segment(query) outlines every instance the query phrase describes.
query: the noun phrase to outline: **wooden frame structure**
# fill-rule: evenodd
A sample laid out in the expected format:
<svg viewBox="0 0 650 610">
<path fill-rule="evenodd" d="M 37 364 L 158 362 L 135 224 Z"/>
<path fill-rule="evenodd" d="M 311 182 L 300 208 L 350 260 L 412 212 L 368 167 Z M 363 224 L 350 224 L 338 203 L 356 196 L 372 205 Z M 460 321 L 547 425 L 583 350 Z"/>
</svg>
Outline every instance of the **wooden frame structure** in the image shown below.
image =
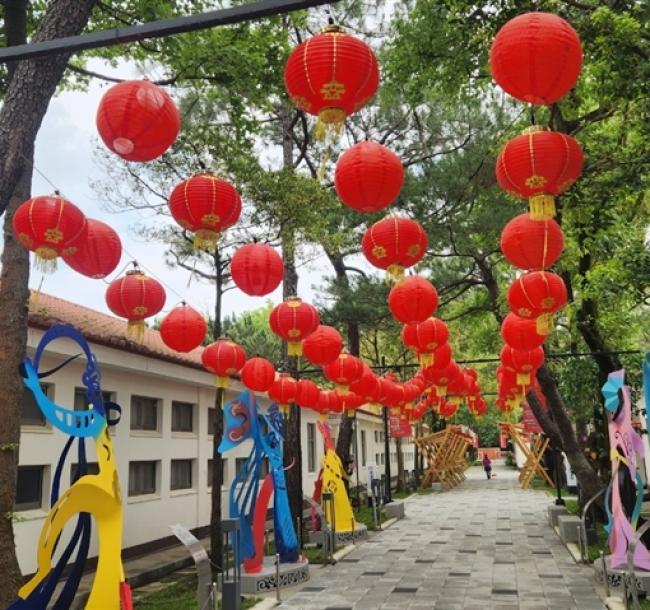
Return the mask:
<svg viewBox="0 0 650 610">
<path fill-rule="evenodd" d="M 470 441 L 467 435 L 454 426 L 449 426 L 442 431 L 416 438 L 414 442 L 418 448 L 427 458 L 427 468 L 422 479 L 422 488 L 428 488 L 432 483 L 437 482 L 441 483 L 443 489 L 451 489 L 466 479 L 464 472 L 468 466 L 465 458 L 465 454 Z"/>
<path fill-rule="evenodd" d="M 528 489 L 535 473 L 539 474 L 553 489 L 555 485 L 546 470 L 541 464 L 541 460 L 548 446 L 550 439 L 538 434 L 532 436 L 532 442 L 530 447 L 522 437 L 522 428 L 515 424 L 500 422 L 499 425 L 503 431 L 507 434 L 520 449 L 525 456 L 526 460 L 519 474 L 519 482 L 523 490 Z"/>
</svg>

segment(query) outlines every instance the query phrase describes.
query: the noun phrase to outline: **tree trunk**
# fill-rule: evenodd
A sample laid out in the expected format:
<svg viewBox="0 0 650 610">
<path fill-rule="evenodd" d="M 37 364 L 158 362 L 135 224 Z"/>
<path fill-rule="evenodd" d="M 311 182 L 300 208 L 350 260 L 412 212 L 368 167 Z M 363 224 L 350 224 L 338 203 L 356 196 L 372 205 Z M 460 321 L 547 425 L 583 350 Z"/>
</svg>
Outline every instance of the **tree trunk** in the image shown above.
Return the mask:
<svg viewBox="0 0 650 610">
<path fill-rule="evenodd" d="M 284 461 L 285 467 L 289 467 L 286 471 L 287 492 L 293 518 L 298 521 L 298 536 L 301 541 L 303 492 L 302 482 L 301 414 L 298 405 L 291 404 L 285 423 Z M 292 227 L 285 225 L 281 233 L 282 245 L 282 257 L 285 270 L 283 284 L 283 299 L 298 295 L 298 277 L 295 262 L 295 252 L 296 244 Z M 293 141 L 291 135 L 293 110 L 286 105 L 282 110 L 282 118 L 283 136 L 282 140 L 283 156 L 283 167 L 285 171 L 293 171 Z M 288 358 L 286 344 L 283 343 L 283 358 L 287 364 L 288 372 L 295 378 L 298 374 L 298 363 L 295 357 Z"/>
<path fill-rule="evenodd" d="M 64 73 L 71 53 L 49 54 L 39 59 L 21 61 L 16 67 L 8 87 L 0 113 L 0 158 L 2 165 L 0 173 L 0 214 L 5 211 L 14 192 L 25 162 L 25 157 L 29 155 L 50 101 Z M 79 34 L 87 24 L 95 0 L 51 0 L 32 40 L 34 42 L 60 37 Z"/>
<path fill-rule="evenodd" d="M 27 0 L 9 0 L 4 2 L 4 30 L 6 46 L 14 46 L 26 43 L 27 23 L 27 12 L 28 4 Z M 7 82 L 10 82 L 17 65 L 15 61 L 6 63 L 8 75 Z"/>
<path fill-rule="evenodd" d="M 398 437 L 395 438 L 396 454 L 397 476 L 397 484 L 396 489 L 398 492 L 402 492 L 405 490 L 404 469 L 404 462 L 402 448 L 402 439 Z"/>
<path fill-rule="evenodd" d="M 24 387 L 18 369 L 26 353 L 29 292 L 28 286 L 29 274 L 29 252 L 13 238 L 12 217 L 17 207 L 30 196 L 32 171 L 31 152 L 26 155 L 27 161 L 5 214 L 4 225 L 4 247 L 1 260 L 2 272 L 0 279 L 0 363 L 0 453 L 0 572 L 3 576 L 3 585 L 0 589 L 0 607 L 7 607 L 15 598 L 16 591 L 23 583 L 15 551 L 13 525 L 20 429 L 21 410 Z"/>
<path fill-rule="evenodd" d="M 222 438 L 224 422 L 223 411 L 224 388 L 217 388 L 214 405 L 215 413 L 213 435 L 213 451 L 212 490 L 210 528 L 210 542 L 212 562 L 218 572 L 223 572 L 223 535 L 221 526 L 222 516 L 222 488 L 224 480 L 223 458 L 218 448 Z M 222 300 L 224 285 L 220 251 L 217 246 L 214 255 L 214 264 L 216 277 L 215 288 L 214 337 L 215 341 L 222 335 Z"/>
<path fill-rule="evenodd" d="M 561 440 L 561 446 L 578 481 L 584 501 L 589 499 L 604 488 L 604 484 L 600 479 L 589 463 L 582 451 L 577 440 L 572 424 L 554 379 L 547 367 L 543 365 L 537 372 L 537 378 L 543 392 Z"/>
<path fill-rule="evenodd" d="M 350 450 L 353 437 L 353 418 L 349 417 L 346 410 L 341 415 L 336 447 L 336 452 L 344 465 L 350 460 Z M 346 329 L 348 350 L 351 355 L 360 356 L 360 340 L 359 325 L 354 319 L 346 320 Z M 339 252 L 325 251 L 334 269 L 337 280 L 342 286 L 349 289 L 350 285 L 342 255 Z"/>
</svg>

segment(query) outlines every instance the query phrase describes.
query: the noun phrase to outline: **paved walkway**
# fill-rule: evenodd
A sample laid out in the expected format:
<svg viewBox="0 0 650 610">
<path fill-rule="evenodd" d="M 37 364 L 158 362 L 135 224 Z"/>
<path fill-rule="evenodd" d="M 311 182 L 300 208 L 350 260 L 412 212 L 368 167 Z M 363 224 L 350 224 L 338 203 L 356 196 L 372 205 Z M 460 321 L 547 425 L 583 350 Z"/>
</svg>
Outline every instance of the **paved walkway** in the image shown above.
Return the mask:
<svg viewBox="0 0 650 610">
<path fill-rule="evenodd" d="M 600 610 L 605 607 L 594 589 L 591 567 L 577 566 L 546 521 L 546 508 L 552 500 L 543 492 L 519 490 L 515 471 L 495 464 L 496 477 L 488 482 L 480 468 L 469 469 L 467 481 L 450 492 L 417 496 L 407 501 L 405 518 L 361 545 L 331 569 L 312 568 L 312 579 L 306 586 L 286 600 L 279 608 L 313 610 L 368 610 L 406 608 L 445 610 L 495 610 L 520 608 L 527 610 Z"/>
</svg>

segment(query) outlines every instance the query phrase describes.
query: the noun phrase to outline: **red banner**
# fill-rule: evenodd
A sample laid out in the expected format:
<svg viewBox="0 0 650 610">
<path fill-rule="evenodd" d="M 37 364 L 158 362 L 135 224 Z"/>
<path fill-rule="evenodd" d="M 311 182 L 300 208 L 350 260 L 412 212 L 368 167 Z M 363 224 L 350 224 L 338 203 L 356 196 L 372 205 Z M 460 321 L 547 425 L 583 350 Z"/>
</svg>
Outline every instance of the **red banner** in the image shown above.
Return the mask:
<svg viewBox="0 0 650 610">
<path fill-rule="evenodd" d="M 412 436 L 412 427 L 405 415 L 401 413 L 394 414 L 390 412 L 389 417 L 389 433 L 391 438 L 400 438 Z"/>
</svg>

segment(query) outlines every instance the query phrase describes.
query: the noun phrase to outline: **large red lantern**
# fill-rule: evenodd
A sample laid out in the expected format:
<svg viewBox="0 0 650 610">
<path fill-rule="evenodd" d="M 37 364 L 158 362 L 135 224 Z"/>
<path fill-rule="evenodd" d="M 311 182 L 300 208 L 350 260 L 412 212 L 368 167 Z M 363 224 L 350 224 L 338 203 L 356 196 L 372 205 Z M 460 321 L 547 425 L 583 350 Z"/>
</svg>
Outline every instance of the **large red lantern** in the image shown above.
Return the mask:
<svg viewBox="0 0 650 610">
<path fill-rule="evenodd" d="M 297 382 L 294 378 L 287 374 L 280 374 L 272 384 L 268 391 L 268 395 L 271 400 L 277 403 L 281 412 L 287 414 L 289 404 L 294 402 L 295 400 L 297 389 Z"/>
<path fill-rule="evenodd" d="M 258 392 L 267 392 L 275 380 L 276 374 L 273 364 L 267 359 L 259 356 L 255 356 L 247 360 L 243 366 L 240 373 L 241 380 L 244 385 L 251 390 Z"/>
<path fill-rule="evenodd" d="M 176 106 L 171 97 L 161 88 L 147 81 L 133 80 L 114 85 L 103 95 L 98 108 L 96 120 L 98 131 L 105 145 L 122 158 L 131 161 L 150 161 L 162 155 L 174 143 L 180 128 L 180 117 Z"/>
<path fill-rule="evenodd" d="M 379 380 L 373 372 L 368 367 L 361 377 L 350 384 L 350 390 L 361 397 L 366 402 L 373 404 L 378 403 L 381 393 L 381 388 Z"/>
<path fill-rule="evenodd" d="M 302 341 L 318 328 L 320 321 L 318 311 L 311 305 L 296 297 L 289 297 L 286 301 L 274 307 L 269 316 L 269 324 L 272 332 L 288 342 L 288 356 L 302 356 Z"/>
<path fill-rule="evenodd" d="M 69 201 L 58 195 L 35 197 L 24 202 L 18 207 L 12 218 L 12 227 L 15 238 L 25 247 L 35 253 L 37 265 L 44 271 L 50 272 L 56 268 L 56 257 L 75 254 L 83 243 L 87 233 L 87 219 L 80 209 Z"/>
<path fill-rule="evenodd" d="M 284 275 L 284 269 L 282 258 L 270 245 L 256 243 L 245 245 L 236 250 L 231 261 L 231 276 L 234 283 L 245 293 L 252 296 L 262 296 L 273 292 L 280 284 Z"/>
<path fill-rule="evenodd" d="M 501 237 L 501 249 L 506 259 L 513 265 L 525 270 L 538 270 L 550 267 L 558 260 L 564 247 L 564 235 L 558 223 L 552 219 L 540 221 L 532 220 L 528 214 L 521 214 L 508 222 L 504 228 Z"/>
<path fill-rule="evenodd" d="M 335 360 L 340 354 L 343 347 L 343 342 L 340 333 L 334 328 L 330 326 L 320 325 L 302 342 L 303 354 L 308 361 L 317 366 L 323 366 Z"/>
<path fill-rule="evenodd" d="M 216 375 L 215 385 L 219 388 L 226 388 L 229 384 L 229 378 L 240 371 L 245 364 L 246 360 L 246 354 L 244 348 L 230 340 L 221 338 L 216 341 L 205 348 L 202 353 L 202 363 L 205 368 Z"/>
<path fill-rule="evenodd" d="M 128 272 L 123 276 L 112 281 L 107 290 L 105 296 L 107 305 L 114 314 L 127 319 L 127 334 L 133 336 L 139 341 L 143 340 L 145 326 L 144 319 L 153 316 L 162 310 L 166 299 L 165 291 L 161 284 L 153 278 L 146 275 L 137 268 Z"/>
<path fill-rule="evenodd" d="M 501 327 L 501 334 L 503 339 L 506 344 L 515 349 L 524 351 L 528 350 L 532 350 L 542 345 L 546 339 L 546 335 L 542 335 L 537 332 L 537 326 L 535 320 L 531 320 L 520 317 L 510 312 L 505 318 Z"/>
<path fill-rule="evenodd" d="M 553 314 L 565 306 L 567 301 L 567 291 L 564 282 L 560 276 L 547 271 L 537 271 L 522 275 L 511 284 L 507 293 L 507 300 L 512 312 L 521 317 L 536 320 L 538 334 L 548 334 L 551 330 L 553 319 Z"/>
<path fill-rule="evenodd" d="M 459 403 L 443 400 L 441 400 L 438 410 L 439 415 L 446 419 L 448 419 L 454 416 L 458 410 Z"/>
<path fill-rule="evenodd" d="M 196 248 L 203 248 L 209 250 L 214 250 L 219 234 L 236 223 L 240 217 L 242 206 L 240 195 L 235 187 L 226 181 L 206 173 L 200 173 L 176 185 L 171 194 L 169 201 L 169 209 L 176 222 L 183 228 L 194 233 L 194 244 Z"/>
<path fill-rule="evenodd" d="M 380 387 L 379 398 L 379 403 L 385 406 L 393 407 L 398 405 L 403 398 L 403 389 L 393 380 L 387 377 L 381 377 L 379 380 Z"/>
<path fill-rule="evenodd" d="M 581 173 L 584 161 L 583 153 L 577 141 L 566 134 L 544 130 L 536 126 L 528 129 L 521 135 L 508 141 L 499 154 L 496 165 L 496 176 L 500 186 L 505 190 L 521 198 L 528 199 L 530 204 L 530 215 L 532 220 L 544 220 L 555 216 L 555 206 L 554 197 L 564 192 L 574 183 Z"/>
<path fill-rule="evenodd" d="M 302 407 L 315 409 L 317 407 L 320 399 L 320 394 L 321 392 L 317 384 L 310 380 L 305 380 L 297 381 L 295 400 L 296 404 Z"/>
<path fill-rule="evenodd" d="M 286 89 L 293 103 L 301 110 L 319 118 L 320 124 L 336 126 L 337 131 L 341 127 L 346 117 L 362 108 L 375 95 L 379 81 L 379 72 L 378 63 L 370 47 L 359 39 L 344 33 L 340 27 L 333 25 L 302 43 L 290 54 L 285 67 L 284 78 Z"/>
<path fill-rule="evenodd" d="M 426 361 L 430 360 L 429 364 L 423 365 L 422 373 L 424 374 L 424 379 L 429 383 L 429 378 L 425 372 L 426 369 L 433 369 L 431 368 L 441 369 L 447 366 L 450 362 L 452 358 L 452 352 L 450 344 L 446 342 L 425 356 Z"/>
<path fill-rule="evenodd" d="M 340 397 L 336 391 L 332 390 L 328 391 L 321 391 L 319 400 L 316 409 L 321 415 L 321 419 L 326 419 L 328 412 L 336 413 L 341 412 Z"/>
<path fill-rule="evenodd" d="M 423 322 L 435 313 L 438 303 L 438 295 L 434 286 L 427 280 L 420 276 L 414 275 L 403 279 L 393 286 L 388 296 L 388 304 L 394 318 L 403 324 L 411 324 Z"/>
<path fill-rule="evenodd" d="M 347 394 L 340 396 L 340 404 L 343 410 L 347 412 L 348 417 L 354 417 L 356 409 L 360 408 L 364 403 L 364 401 L 362 397 L 353 392 L 348 392 Z"/>
<path fill-rule="evenodd" d="M 353 145 L 341 155 L 336 165 L 334 182 L 336 191 L 342 202 L 347 206 L 357 211 L 367 213 L 375 213 L 387 207 L 397 199 L 404 181 L 404 171 L 399 157 L 393 152 L 381 144 L 370 141 L 364 141 Z"/>
<path fill-rule="evenodd" d="M 495 81 L 508 93 L 519 100 L 535 104 L 549 105 L 561 99 L 576 83 L 582 66 L 582 49 L 578 35 L 571 25 L 559 16 L 542 12 L 531 12 L 516 17 L 507 22 L 498 32 L 493 42 L 490 53 L 490 67 Z"/>
<path fill-rule="evenodd" d="M 87 218 L 87 230 L 86 237 L 79 242 L 76 252 L 62 256 L 63 260 L 73 269 L 83 275 L 95 279 L 101 279 L 113 272 L 119 263 L 122 253 L 122 246 L 121 241 L 116 231 L 106 224 L 98 220 Z"/>
<path fill-rule="evenodd" d="M 346 353 L 341 353 L 338 358 L 323 367 L 323 375 L 330 381 L 336 384 L 336 388 L 340 395 L 345 395 L 349 390 L 349 385 L 363 376 L 365 368 L 364 363 L 358 358 Z"/>
<path fill-rule="evenodd" d="M 433 352 L 447 342 L 449 334 L 447 326 L 444 322 L 434 317 L 431 317 L 426 320 L 418 324 L 408 324 L 403 327 L 401 334 L 402 339 L 405 345 L 418 353 L 420 362 L 423 367 L 431 365 L 433 361 Z"/>
<path fill-rule="evenodd" d="M 506 344 L 502 349 L 500 355 L 500 359 L 504 368 L 517 374 L 517 380 L 520 385 L 526 385 L 531 383 L 531 376 L 544 362 L 544 351 L 541 346 L 531 350 L 522 351 L 514 349 Z"/>
<path fill-rule="evenodd" d="M 176 307 L 165 316 L 160 326 L 160 334 L 163 341 L 169 348 L 179 352 L 187 353 L 201 345 L 206 336 L 207 326 L 205 319 L 200 313 L 188 305 L 184 303 Z"/>
<path fill-rule="evenodd" d="M 420 224 L 411 219 L 394 216 L 389 216 L 375 223 L 366 231 L 362 239 L 362 248 L 365 256 L 372 265 L 380 269 L 387 270 L 390 275 L 396 278 L 402 277 L 404 273 L 404 268 L 410 267 L 416 264 L 424 257 L 428 244 L 427 236 Z"/>
</svg>

